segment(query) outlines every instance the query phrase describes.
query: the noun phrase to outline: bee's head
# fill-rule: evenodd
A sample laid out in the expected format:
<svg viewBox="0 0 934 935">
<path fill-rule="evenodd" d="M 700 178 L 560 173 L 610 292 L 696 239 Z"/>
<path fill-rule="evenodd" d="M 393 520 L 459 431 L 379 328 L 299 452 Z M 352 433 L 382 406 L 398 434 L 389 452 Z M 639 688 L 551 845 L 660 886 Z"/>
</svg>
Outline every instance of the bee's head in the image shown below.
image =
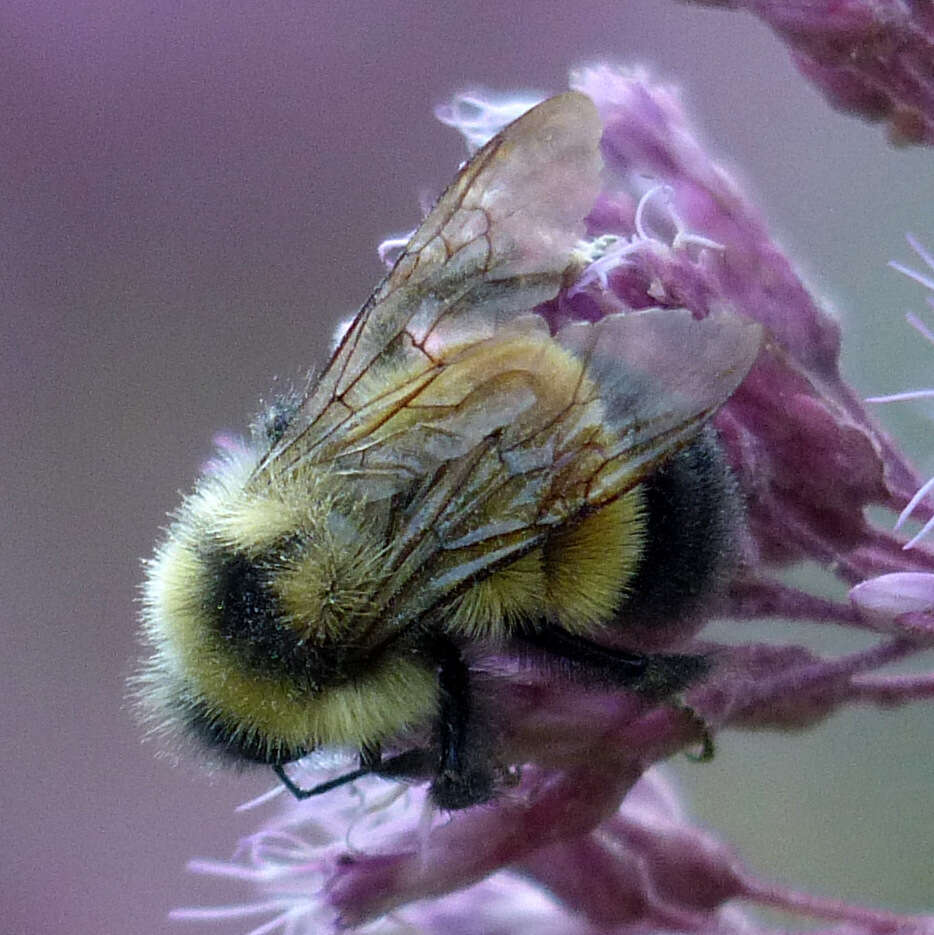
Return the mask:
<svg viewBox="0 0 934 935">
<path fill-rule="evenodd" d="M 378 656 L 366 641 L 378 614 L 380 545 L 364 530 L 359 514 L 330 495 L 325 484 L 306 474 L 254 489 L 249 482 L 252 466 L 234 457 L 214 467 L 182 505 L 166 539 L 148 564 L 143 591 L 143 621 L 152 653 L 137 681 L 144 709 L 158 728 L 180 726 L 219 753 L 244 761 L 280 764 L 297 759 L 319 744 L 375 742 L 421 714 L 434 703 L 427 683 L 413 692 L 412 682 L 424 683 L 418 665 Z M 387 711 L 380 703 L 388 687 L 394 696 L 412 694 L 412 700 Z"/>
</svg>

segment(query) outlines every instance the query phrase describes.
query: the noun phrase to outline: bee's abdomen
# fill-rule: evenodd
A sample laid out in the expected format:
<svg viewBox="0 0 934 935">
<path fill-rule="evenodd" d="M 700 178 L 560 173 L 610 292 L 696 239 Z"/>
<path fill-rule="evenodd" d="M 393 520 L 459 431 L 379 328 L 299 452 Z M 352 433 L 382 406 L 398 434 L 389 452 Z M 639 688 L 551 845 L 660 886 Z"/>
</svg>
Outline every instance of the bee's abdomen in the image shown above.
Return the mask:
<svg viewBox="0 0 934 935">
<path fill-rule="evenodd" d="M 301 553 L 301 543 L 289 543 L 274 546 L 259 555 L 249 556 L 239 552 L 221 550 L 206 557 L 206 564 L 212 571 L 213 585 L 209 618 L 222 646 L 257 676 L 289 679 L 305 690 L 317 690 L 354 676 L 353 666 L 339 644 L 325 639 L 315 640 L 308 631 L 296 626 L 294 620 L 283 607 L 277 588 L 277 581 Z"/>
<path fill-rule="evenodd" d="M 586 634 L 614 619 L 631 585 L 631 580 L 638 566 L 645 539 L 643 493 L 640 485 L 614 501 L 550 537 L 543 551 L 546 580 L 546 616 L 571 632 Z"/>
<path fill-rule="evenodd" d="M 624 613 L 625 619 L 649 624 L 673 620 L 690 612 L 721 587 L 737 556 L 737 536 L 742 508 L 737 487 L 713 429 L 706 429 L 690 446 L 672 457 L 643 485 L 644 509 L 644 542 L 637 572 L 631 581 Z"/>
</svg>

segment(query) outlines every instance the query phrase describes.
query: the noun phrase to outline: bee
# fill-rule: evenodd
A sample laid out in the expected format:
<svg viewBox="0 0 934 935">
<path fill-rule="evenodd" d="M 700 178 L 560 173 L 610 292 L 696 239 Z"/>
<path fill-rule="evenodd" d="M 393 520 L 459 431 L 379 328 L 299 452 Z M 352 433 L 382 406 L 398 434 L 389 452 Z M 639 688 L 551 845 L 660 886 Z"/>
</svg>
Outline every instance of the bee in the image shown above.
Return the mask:
<svg viewBox="0 0 934 935">
<path fill-rule="evenodd" d="M 555 298 L 585 267 L 578 244 L 600 187 L 602 123 L 590 98 L 573 91 L 542 102 L 500 132 L 463 166 L 344 334 L 325 369 L 305 391 L 272 404 L 244 448 L 221 456 L 184 499 L 146 571 L 141 621 L 150 652 L 137 679 L 137 693 L 157 729 L 181 728 L 226 760 L 268 764 L 298 797 L 317 794 L 369 772 L 391 777 L 430 775 L 433 802 L 450 810 L 485 802 L 497 793 L 497 768 L 478 710 L 466 653 L 472 643 L 530 651 L 580 682 L 600 682 L 665 699 L 699 678 L 708 665 L 700 655 L 641 654 L 615 647 L 600 636 L 625 630 L 626 621 L 665 618 L 688 606 L 721 574 L 737 507 L 733 482 L 707 422 L 743 379 L 760 347 L 760 327 L 727 314 L 697 320 L 684 309 L 654 309 L 571 323 L 554 333 L 534 308 Z M 360 751 L 360 769 L 311 789 L 300 789 L 284 768 L 318 747 L 347 744 Z M 381 747 L 417 727 L 430 731 L 431 741 L 385 758 Z"/>
</svg>

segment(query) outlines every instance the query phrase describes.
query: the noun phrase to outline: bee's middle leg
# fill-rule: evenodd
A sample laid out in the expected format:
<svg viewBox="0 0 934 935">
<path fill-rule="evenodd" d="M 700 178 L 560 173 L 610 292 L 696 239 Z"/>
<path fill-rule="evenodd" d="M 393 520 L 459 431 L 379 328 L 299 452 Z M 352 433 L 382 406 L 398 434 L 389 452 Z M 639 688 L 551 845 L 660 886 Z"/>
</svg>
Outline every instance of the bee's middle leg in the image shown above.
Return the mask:
<svg viewBox="0 0 934 935">
<path fill-rule="evenodd" d="M 544 664 L 570 680 L 578 683 L 633 690 L 648 698 L 659 700 L 672 696 L 694 684 L 710 671 L 710 661 L 702 655 L 650 653 L 644 654 L 604 645 L 550 624 L 546 624 L 535 630 L 520 634 L 517 640 L 536 656 L 536 661 Z"/>
<path fill-rule="evenodd" d="M 439 751 L 437 772 L 430 791 L 432 799 L 439 807 L 452 810 L 464 808 L 485 802 L 492 798 L 495 790 L 494 769 L 491 761 L 490 740 L 476 716 L 471 689 L 469 670 L 458 649 L 453 643 L 443 640 L 436 647 L 439 670 Z"/>
</svg>

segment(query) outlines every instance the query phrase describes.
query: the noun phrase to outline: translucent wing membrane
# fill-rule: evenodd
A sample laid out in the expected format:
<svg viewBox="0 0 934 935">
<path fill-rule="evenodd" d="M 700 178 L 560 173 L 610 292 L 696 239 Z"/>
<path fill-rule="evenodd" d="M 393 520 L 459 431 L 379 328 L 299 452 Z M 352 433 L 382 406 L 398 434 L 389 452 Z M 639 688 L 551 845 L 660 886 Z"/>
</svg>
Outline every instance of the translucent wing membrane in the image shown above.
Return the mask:
<svg viewBox="0 0 934 935">
<path fill-rule="evenodd" d="M 391 271 L 360 312 L 316 386 L 312 389 L 285 435 L 260 464 L 260 473 L 274 462 L 281 471 L 306 458 L 327 460 L 351 449 L 422 388 L 451 349 L 491 336 L 498 324 L 555 296 L 571 263 L 573 247 L 583 232 L 582 220 L 596 199 L 602 162 L 597 149 L 602 129 L 594 104 L 583 94 L 570 92 L 544 102 L 498 134 L 469 161 L 420 226 Z M 397 485 L 392 474 L 420 468 L 404 461 L 384 468 L 389 492 Z"/>
<path fill-rule="evenodd" d="M 470 412 L 471 396 L 452 412 L 488 431 L 467 452 L 446 462 L 443 469 L 424 479 L 396 520 L 389 560 L 394 567 L 391 588 L 406 595 L 405 617 L 418 617 L 457 593 L 458 589 L 540 545 L 556 527 L 614 500 L 653 473 L 675 451 L 686 445 L 742 381 L 760 349 L 763 331 L 757 324 L 731 316 L 695 320 L 687 310 L 659 309 L 568 326 L 552 338 L 536 315 L 520 320 L 497 336 L 496 347 L 502 357 L 495 366 L 483 342 L 473 352 L 484 361 L 486 380 L 501 387 L 508 406 Z M 464 363 L 462 358 L 451 365 L 452 372 Z"/>
<path fill-rule="evenodd" d="M 686 309 L 650 309 L 643 312 L 611 315 L 595 323 L 577 322 L 564 327 L 555 338 L 586 364 L 588 375 L 596 384 L 605 407 L 604 420 L 617 438 L 606 453 L 607 461 L 589 495 L 593 501 L 631 487 L 655 469 L 665 457 L 688 442 L 740 384 L 761 349 L 763 330 L 756 322 L 725 314 L 697 320 Z"/>
</svg>

